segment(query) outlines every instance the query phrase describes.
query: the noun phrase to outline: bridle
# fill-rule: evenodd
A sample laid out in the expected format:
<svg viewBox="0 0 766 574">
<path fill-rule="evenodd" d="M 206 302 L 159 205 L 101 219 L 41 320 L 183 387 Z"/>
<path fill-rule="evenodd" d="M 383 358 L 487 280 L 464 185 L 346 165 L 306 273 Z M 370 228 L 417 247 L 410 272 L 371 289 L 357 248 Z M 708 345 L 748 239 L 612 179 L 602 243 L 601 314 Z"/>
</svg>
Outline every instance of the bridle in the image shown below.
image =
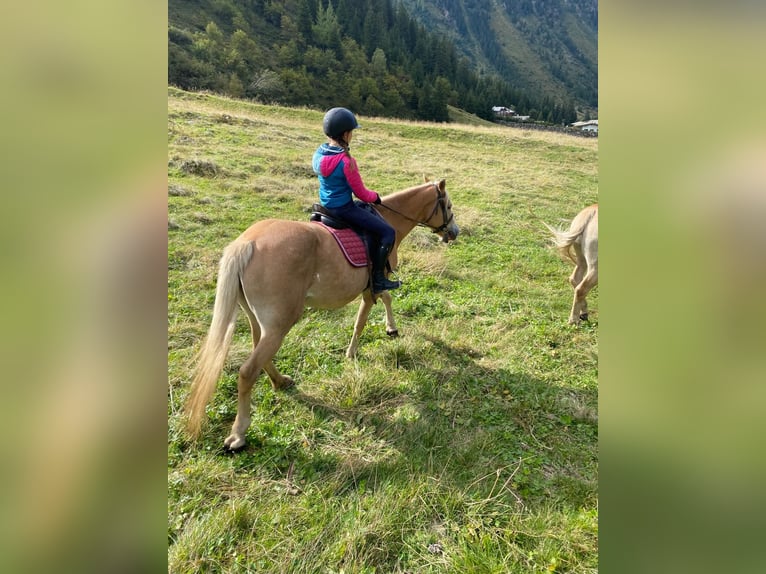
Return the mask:
<svg viewBox="0 0 766 574">
<path fill-rule="evenodd" d="M 381 203 L 380 205 L 392 212 L 397 214 L 406 219 L 417 224 L 418 226 L 427 227 L 434 233 L 443 233 L 455 217 L 453 213 L 447 214 L 446 197 L 446 193 L 442 194 L 441 190 L 437 183 L 431 181 L 431 185 L 436 189 L 437 195 L 436 201 L 432 210 L 428 217 L 423 221 L 414 219 Z M 437 212 L 441 207 L 443 222 L 441 226 L 437 227 L 433 227 L 427 223 Z"/>
</svg>

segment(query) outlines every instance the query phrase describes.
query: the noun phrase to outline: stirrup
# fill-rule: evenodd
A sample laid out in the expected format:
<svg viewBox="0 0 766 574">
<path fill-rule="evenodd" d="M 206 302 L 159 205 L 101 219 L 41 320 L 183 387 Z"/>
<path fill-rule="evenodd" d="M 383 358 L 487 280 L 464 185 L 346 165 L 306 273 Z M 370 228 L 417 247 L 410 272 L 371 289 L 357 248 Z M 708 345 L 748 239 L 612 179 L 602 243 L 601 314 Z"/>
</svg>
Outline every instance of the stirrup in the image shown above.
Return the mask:
<svg viewBox="0 0 766 574">
<path fill-rule="evenodd" d="M 386 291 L 398 288 L 401 286 L 401 281 L 392 281 L 384 277 L 382 280 L 377 281 L 373 280 L 372 283 L 372 293 L 377 294 Z"/>
</svg>

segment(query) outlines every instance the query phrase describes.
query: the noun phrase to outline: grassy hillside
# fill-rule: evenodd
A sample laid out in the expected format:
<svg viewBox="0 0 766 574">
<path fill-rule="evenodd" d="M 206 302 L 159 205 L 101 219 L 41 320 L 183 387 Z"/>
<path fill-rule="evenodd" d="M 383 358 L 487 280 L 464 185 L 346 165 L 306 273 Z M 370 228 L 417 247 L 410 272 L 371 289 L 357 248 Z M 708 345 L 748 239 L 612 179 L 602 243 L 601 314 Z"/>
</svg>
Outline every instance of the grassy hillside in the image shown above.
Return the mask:
<svg viewBox="0 0 766 574">
<path fill-rule="evenodd" d="M 595 572 L 597 568 L 597 453 L 598 289 L 590 295 L 591 322 L 577 329 L 566 324 L 572 293 L 566 279 L 572 268 L 554 254 L 541 221 L 558 224 L 597 199 L 597 141 L 559 134 L 479 125 L 439 125 L 363 117 L 353 148 L 367 186 L 384 195 L 419 183 L 423 177 L 445 178 L 462 236 L 448 247 L 419 227 L 403 243 L 399 256 L 402 287 L 392 294 L 401 338 L 386 338 L 382 306 L 374 308 L 356 360 L 344 359 L 358 305 L 335 311 L 306 310 L 274 360 L 280 370 L 296 379 L 295 389 L 275 393 L 264 377 L 254 387 L 247 449 L 229 456 L 220 449 L 235 414 L 237 370 L 252 346 L 247 321 L 241 313 L 229 360 L 208 411 L 209 422 L 199 442 L 190 445 L 182 436 L 180 410 L 187 392 L 196 354 L 211 317 L 217 261 L 224 246 L 255 220 L 268 217 L 305 220 L 318 186 L 310 166 L 311 153 L 322 140 L 320 111 L 265 106 L 169 88 L 168 109 L 168 418 L 168 563 L 170 572 L 348 572 Z"/>
<path fill-rule="evenodd" d="M 449 121 L 459 124 L 475 125 L 480 126 L 494 126 L 493 122 L 480 118 L 473 114 L 468 113 L 463 110 L 448 105 L 447 107 L 449 116 Z"/>
</svg>

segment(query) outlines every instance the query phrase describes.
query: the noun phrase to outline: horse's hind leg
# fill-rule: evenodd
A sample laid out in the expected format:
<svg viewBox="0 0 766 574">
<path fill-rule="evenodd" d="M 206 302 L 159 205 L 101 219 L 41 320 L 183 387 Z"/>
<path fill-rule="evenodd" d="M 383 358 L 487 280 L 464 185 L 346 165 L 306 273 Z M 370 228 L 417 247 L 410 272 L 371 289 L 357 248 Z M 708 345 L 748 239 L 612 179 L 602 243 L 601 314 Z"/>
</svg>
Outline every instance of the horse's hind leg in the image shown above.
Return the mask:
<svg viewBox="0 0 766 574">
<path fill-rule="evenodd" d="M 281 344 L 285 334 L 264 332 L 256 345 L 254 350 L 240 368 L 238 380 L 238 401 L 237 414 L 230 435 L 224 440 L 224 445 L 231 450 L 238 450 L 246 444 L 245 435 L 251 421 L 250 413 L 252 388 L 262 369 L 268 368 L 278 375 L 271 361 Z"/>
<path fill-rule="evenodd" d="M 597 265 L 590 266 L 585 276 L 575 289 L 574 294 L 574 299 L 572 309 L 570 314 L 569 323 L 577 325 L 582 320 L 587 319 L 588 311 L 586 297 L 587 295 L 597 282 Z"/>
<path fill-rule="evenodd" d="M 572 306 L 568 322 L 569 324 L 578 325 L 580 322 L 588 319 L 588 314 L 587 301 L 582 293 L 582 288 L 578 293 L 578 286 L 575 286 Z"/>
<path fill-rule="evenodd" d="M 272 387 L 276 390 L 286 389 L 294 384 L 293 380 L 289 377 L 281 374 L 274 365 L 270 358 L 263 367 L 272 382 Z M 261 331 L 260 326 L 256 318 L 240 292 L 240 303 L 242 308 L 248 317 L 250 324 L 254 347 L 254 351 L 260 341 Z"/>
<path fill-rule="evenodd" d="M 581 247 L 578 243 L 574 243 L 572 247 L 574 251 L 575 268 L 569 278 L 569 282 L 574 291 L 573 302 L 568 323 L 578 325 L 582 311 L 583 300 L 578 298 L 577 293 L 578 286 L 581 284 L 588 268 L 587 262 Z"/>
<path fill-rule="evenodd" d="M 588 268 L 588 263 L 584 254 L 581 245 L 576 242 L 572 244 L 571 248 L 574 252 L 574 257 L 575 267 L 569 278 L 569 282 L 573 289 L 576 289 L 581 282 Z"/>
<path fill-rule="evenodd" d="M 581 282 L 585 274 L 586 266 L 584 259 L 582 262 L 578 262 L 569 278 L 569 282 L 573 289 L 576 289 Z"/>
</svg>

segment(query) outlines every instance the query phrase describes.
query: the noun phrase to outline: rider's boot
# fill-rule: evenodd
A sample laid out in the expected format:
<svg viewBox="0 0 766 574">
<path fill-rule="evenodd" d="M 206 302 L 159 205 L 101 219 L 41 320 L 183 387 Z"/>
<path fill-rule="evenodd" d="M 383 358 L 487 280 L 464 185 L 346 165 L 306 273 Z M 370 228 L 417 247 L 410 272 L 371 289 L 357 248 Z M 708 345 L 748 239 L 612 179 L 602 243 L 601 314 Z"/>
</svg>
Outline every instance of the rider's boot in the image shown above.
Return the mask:
<svg viewBox="0 0 766 574">
<path fill-rule="evenodd" d="M 392 281 L 386 278 L 385 273 L 386 264 L 392 245 L 381 244 L 373 250 L 372 257 L 372 293 L 375 294 L 400 287 L 401 281 Z"/>
</svg>

